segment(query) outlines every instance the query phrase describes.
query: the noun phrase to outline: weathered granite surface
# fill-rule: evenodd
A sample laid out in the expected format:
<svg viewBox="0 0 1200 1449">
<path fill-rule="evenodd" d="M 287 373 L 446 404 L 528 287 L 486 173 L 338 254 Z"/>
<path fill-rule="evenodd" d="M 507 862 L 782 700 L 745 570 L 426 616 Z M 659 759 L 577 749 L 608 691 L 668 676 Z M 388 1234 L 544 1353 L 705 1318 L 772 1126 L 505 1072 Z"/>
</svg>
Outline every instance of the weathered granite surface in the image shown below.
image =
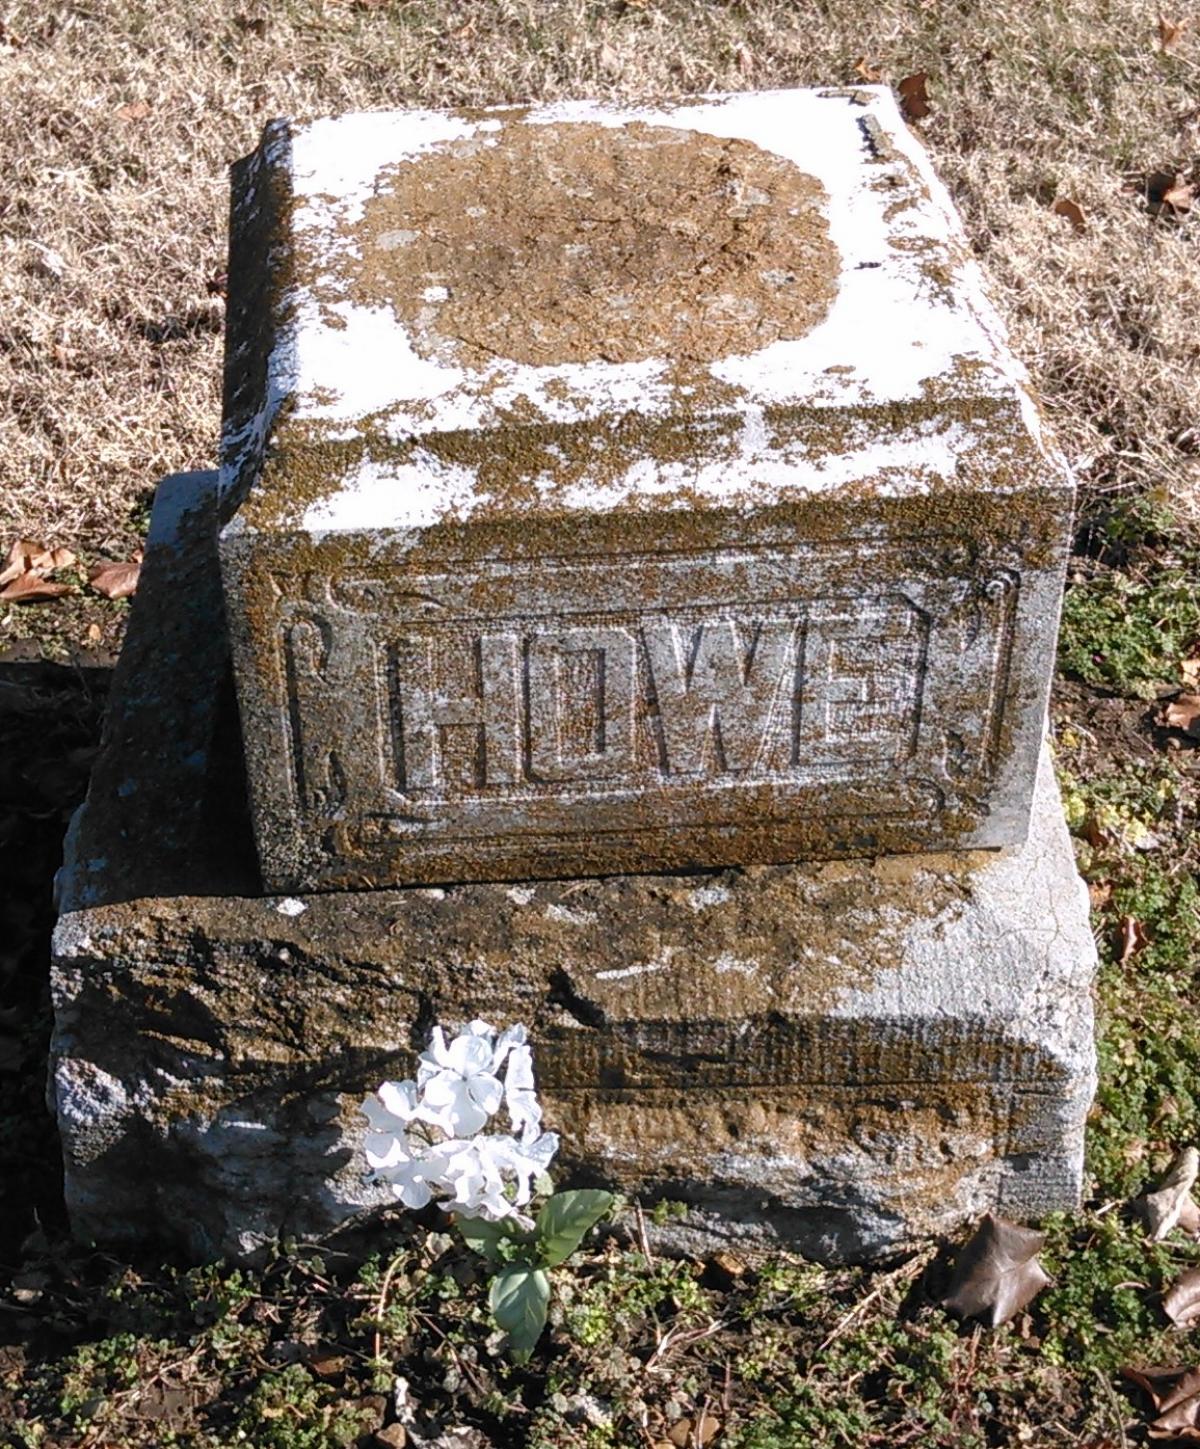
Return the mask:
<svg viewBox="0 0 1200 1449">
<path fill-rule="evenodd" d="M 235 170 L 223 470 L 226 519 L 220 548 L 259 856 L 272 889 L 315 889 L 579 874 L 1018 843 L 1027 829 L 1054 647 L 1072 491 L 989 304 L 949 200 L 885 88 L 717 96 L 651 110 L 578 103 L 491 111 L 376 113 L 267 129 L 261 149 Z"/>
<path fill-rule="evenodd" d="M 1093 1091 L 1092 938 L 1051 773 L 1043 761 L 1028 842 L 1010 850 L 652 876 L 264 897 L 254 870 L 215 578 L 211 475 L 188 475 L 162 485 L 101 759 L 68 843 L 53 967 L 55 1019 L 51 1087 L 64 1144 L 66 1197 L 77 1234 L 107 1241 L 166 1238 L 194 1257 L 252 1254 L 282 1232 L 312 1237 L 382 1199 L 363 1179 L 357 1102 L 384 1077 L 407 1074 L 431 1024 L 485 1015 L 497 1024 L 529 1023 L 547 1117 L 564 1136 L 560 1173 L 693 1204 L 669 1242 L 690 1249 L 734 1238 L 742 1250 L 779 1241 L 821 1258 L 870 1257 L 994 1206 L 1017 1217 L 1072 1206 L 1079 1192 L 1084 1117 Z"/>
</svg>

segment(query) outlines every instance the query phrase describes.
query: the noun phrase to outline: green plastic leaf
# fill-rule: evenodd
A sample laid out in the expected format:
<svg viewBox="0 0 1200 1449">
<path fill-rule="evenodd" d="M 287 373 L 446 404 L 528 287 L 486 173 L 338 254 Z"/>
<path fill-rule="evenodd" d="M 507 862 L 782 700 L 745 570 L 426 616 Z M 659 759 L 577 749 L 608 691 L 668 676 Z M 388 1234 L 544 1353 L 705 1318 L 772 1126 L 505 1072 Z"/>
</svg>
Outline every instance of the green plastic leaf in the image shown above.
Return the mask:
<svg viewBox="0 0 1200 1449">
<path fill-rule="evenodd" d="M 613 1195 L 607 1191 L 585 1189 L 556 1193 L 546 1202 L 538 1216 L 536 1230 L 544 1263 L 548 1266 L 555 1266 L 566 1260 L 579 1246 L 588 1230 L 609 1210 L 613 1202 Z"/>
<path fill-rule="evenodd" d="M 514 1226 L 510 1220 L 494 1221 L 478 1218 L 457 1218 L 456 1224 L 466 1244 L 490 1262 L 499 1263 L 506 1261 L 503 1245 L 515 1239 Z"/>
<path fill-rule="evenodd" d="M 514 1356 L 523 1359 L 528 1357 L 541 1334 L 546 1322 L 550 1288 L 549 1278 L 544 1271 L 527 1263 L 513 1263 L 504 1268 L 493 1280 L 490 1293 L 490 1304 L 493 1317 L 498 1326 L 507 1333 Z"/>
</svg>

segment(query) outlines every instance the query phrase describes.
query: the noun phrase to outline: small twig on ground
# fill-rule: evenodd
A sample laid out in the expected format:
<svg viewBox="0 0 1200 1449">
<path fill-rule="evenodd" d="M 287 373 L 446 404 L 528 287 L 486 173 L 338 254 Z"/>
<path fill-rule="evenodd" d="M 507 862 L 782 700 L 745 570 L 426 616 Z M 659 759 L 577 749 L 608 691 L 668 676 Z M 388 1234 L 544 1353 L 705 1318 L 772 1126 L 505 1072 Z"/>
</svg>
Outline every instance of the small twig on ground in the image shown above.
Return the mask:
<svg viewBox="0 0 1200 1449">
<path fill-rule="evenodd" d="M 968 1382 L 974 1382 L 979 1352 L 984 1331 L 982 1325 L 977 1323 L 974 1327 L 971 1335 L 966 1378 Z"/>
<path fill-rule="evenodd" d="M 691 1439 L 692 1443 L 692 1449 L 704 1449 L 704 1441 L 701 1436 L 709 1416 L 709 1409 L 711 1401 L 710 1396 L 706 1393 L 700 1413 L 693 1422 Z"/>
<path fill-rule="evenodd" d="M 873 1290 L 851 1308 L 815 1351 L 817 1355 L 822 1353 L 845 1332 L 862 1314 L 870 1304 L 878 1298 L 895 1282 L 915 1278 L 924 1268 L 932 1255 L 932 1250 L 927 1250 L 884 1276 Z"/>
<path fill-rule="evenodd" d="M 670 1347 L 690 1345 L 712 1336 L 727 1326 L 726 1320 L 715 1320 L 703 1329 L 693 1330 L 668 1330 L 659 1340 L 654 1350 L 644 1365 L 644 1371 L 649 1371 L 665 1354 Z"/>
<path fill-rule="evenodd" d="M 644 1214 L 640 1202 L 635 1199 L 634 1206 L 642 1252 L 648 1267 L 653 1268 L 654 1264 L 654 1258 L 649 1240 Z"/>
<path fill-rule="evenodd" d="M 1125 1430 L 1125 1420 L 1126 1416 L 1107 1376 L 1099 1368 L 1095 1368 L 1094 1372 L 1101 1385 L 1113 1414 L 1113 1418 L 1119 1438 L 1120 1449 L 1128 1449 L 1129 1442 Z"/>
<path fill-rule="evenodd" d="M 386 1307 L 387 1297 L 393 1277 L 407 1251 L 405 1248 L 395 1255 L 389 1263 L 381 1284 L 375 1317 L 376 1323 L 373 1358 L 378 1362 L 382 1356 L 382 1321 Z"/>
<path fill-rule="evenodd" d="M 431 1317 L 418 1311 L 414 1316 L 415 1320 L 431 1331 L 450 1352 L 456 1368 L 470 1383 L 475 1391 L 481 1398 L 488 1396 L 488 1388 L 471 1366 L 459 1353 L 455 1345 Z M 529 1411 L 522 1406 L 513 1404 L 509 1408 L 510 1412 L 524 1413 Z"/>
</svg>

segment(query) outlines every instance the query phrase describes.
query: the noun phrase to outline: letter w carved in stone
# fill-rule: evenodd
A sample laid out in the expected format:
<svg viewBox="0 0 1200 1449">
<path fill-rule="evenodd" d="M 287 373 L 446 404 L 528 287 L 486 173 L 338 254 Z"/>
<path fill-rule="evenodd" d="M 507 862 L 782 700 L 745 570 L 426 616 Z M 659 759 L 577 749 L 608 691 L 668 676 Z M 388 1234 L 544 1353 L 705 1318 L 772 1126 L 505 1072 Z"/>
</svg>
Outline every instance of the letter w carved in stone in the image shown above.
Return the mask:
<svg viewBox="0 0 1200 1449">
<path fill-rule="evenodd" d="M 767 619 L 756 624 L 719 619 L 692 626 L 668 622 L 648 622 L 643 629 L 658 703 L 667 770 L 674 774 L 710 772 L 747 773 L 769 754 L 780 709 L 791 709 L 796 686 L 795 619 Z"/>
</svg>

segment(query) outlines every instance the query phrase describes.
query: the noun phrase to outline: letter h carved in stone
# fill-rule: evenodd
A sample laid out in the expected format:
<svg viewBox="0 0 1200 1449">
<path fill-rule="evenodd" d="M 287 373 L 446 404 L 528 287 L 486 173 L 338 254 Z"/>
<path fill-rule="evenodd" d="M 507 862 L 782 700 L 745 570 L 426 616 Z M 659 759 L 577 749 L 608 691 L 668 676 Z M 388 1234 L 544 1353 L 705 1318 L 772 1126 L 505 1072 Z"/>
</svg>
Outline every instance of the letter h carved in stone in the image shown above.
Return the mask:
<svg viewBox="0 0 1200 1449">
<path fill-rule="evenodd" d="M 521 779 L 519 640 L 512 632 L 483 633 L 472 638 L 440 631 L 436 637 L 416 636 L 397 641 L 390 652 L 390 688 L 400 790 L 407 794 L 422 792 L 452 793 L 494 785 L 512 785 Z"/>
</svg>

